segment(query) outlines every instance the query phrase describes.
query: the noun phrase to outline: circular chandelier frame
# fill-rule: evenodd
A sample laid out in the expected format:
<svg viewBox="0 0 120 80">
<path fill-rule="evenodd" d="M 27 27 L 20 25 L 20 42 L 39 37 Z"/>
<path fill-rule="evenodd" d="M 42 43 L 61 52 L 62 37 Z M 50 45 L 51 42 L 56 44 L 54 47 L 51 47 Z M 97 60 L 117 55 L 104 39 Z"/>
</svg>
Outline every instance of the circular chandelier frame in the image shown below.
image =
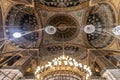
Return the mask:
<svg viewBox="0 0 120 80">
<path fill-rule="evenodd" d="M 84 80 L 88 80 L 89 78 L 92 74 L 90 67 L 86 66 L 88 65 L 84 65 L 81 63 L 79 63 L 74 59 L 70 57 L 63 55 L 59 57 L 54 59 L 50 62 L 49 62 L 44 66 L 38 66 L 35 72 L 36 79 L 39 80 L 43 80 L 48 76 L 56 73 L 57 71 L 57 74 L 66 74 L 64 73 L 72 75 L 76 75 L 81 78 L 81 75 Z"/>
</svg>

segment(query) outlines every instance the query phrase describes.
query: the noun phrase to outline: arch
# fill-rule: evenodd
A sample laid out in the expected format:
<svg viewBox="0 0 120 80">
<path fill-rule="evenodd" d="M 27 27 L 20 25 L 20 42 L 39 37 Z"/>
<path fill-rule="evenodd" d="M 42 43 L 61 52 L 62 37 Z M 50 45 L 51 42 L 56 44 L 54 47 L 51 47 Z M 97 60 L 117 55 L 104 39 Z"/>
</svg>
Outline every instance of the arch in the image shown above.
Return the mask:
<svg viewBox="0 0 120 80">
<path fill-rule="evenodd" d="M 38 25 L 38 18 L 36 14 L 36 10 L 35 12 L 34 9 L 31 7 L 26 7 L 26 6 L 21 4 L 17 4 L 17 5 L 12 6 L 8 13 L 7 17 L 6 18 L 6 23 L 5 21 L 6 25 L 6 28 L 7 32 L 6 32 L 8 36 L 8 38 L 13 40 L 12 43 L 18 47 L 23 48 L 36 47 L 36 43 L 39 41 L 41 42 L 41 40 L 39 40 L 40 34 L 41 35 L 43 34 L 35 31 L 36 32 L 32 32 L 33 31 L 39 29 L 41 26 Z M 19 32 L 24 35 L 24 36 L 20 37 L 19 39 L 15 39 L 13 35 L 14 33 L 15 32 Z M 24 34 L 28 33 L 27 32 L 31 32 L 32 33 L 29 33 L 30 34 L 25 35 Z"/>
<path fill-rule="evenodd" d="M 87 25 L 91 24 L 95 26 L 96 27 L 96 31 L 94 33 L 88 34 L 87 35 L 87 39 L 90 46 L 94 48 L 104 48 L 108 47 L 108 45 L 112 44 L 112 43 L 114 39 L 114 37 L 108 33 L 107 34 L 107 30 L 109 32 L 111 32 L 113 27 L 115 26 L 116 20 L 114 9 L 111 7 L 112 6 L 106 3 L 99 3 L 99 6 L 94 6 L 89 13 L 87 18 L 86 23 Z"/>
</svg>

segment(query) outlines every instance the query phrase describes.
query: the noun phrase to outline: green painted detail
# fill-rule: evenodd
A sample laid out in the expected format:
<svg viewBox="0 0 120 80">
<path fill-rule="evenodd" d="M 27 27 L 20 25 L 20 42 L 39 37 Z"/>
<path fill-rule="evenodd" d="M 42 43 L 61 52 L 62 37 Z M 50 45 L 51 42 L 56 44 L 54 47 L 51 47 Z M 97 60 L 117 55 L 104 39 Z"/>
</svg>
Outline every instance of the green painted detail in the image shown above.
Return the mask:
<svg viewBox="0 0 120 80">
<path fill-rule="evenodd" d="M 81 17 L 82 15 L 82 13 L 80 12 L 75 13 L 77 14 L 77 16 Z"/>
</svg>

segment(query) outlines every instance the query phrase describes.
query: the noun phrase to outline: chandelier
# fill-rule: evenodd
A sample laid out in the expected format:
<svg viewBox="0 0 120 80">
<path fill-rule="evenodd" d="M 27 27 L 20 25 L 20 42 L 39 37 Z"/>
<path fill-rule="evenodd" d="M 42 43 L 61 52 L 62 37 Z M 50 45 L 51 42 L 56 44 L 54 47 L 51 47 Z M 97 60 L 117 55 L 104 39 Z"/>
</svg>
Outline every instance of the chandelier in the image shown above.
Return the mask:
<svg viewBox="0 0 120 80">
<path fill-rule="evenodd" d="M 38 66 L 35 72 L 35 76 L 37 80 L 72 80 L 70 79 L 75 80 L 83 80 L 81 79 L 85 80 L 88 80 L 89 78 L 92 74 L 90 67 L 86 66 L 88 65 L 84 65 L 81 63 L 79 63 L 74 59 L 70 57 L 63 55 L 59 57 L 54 59 L 50 62 L 49 61 L 46 65 L 42 66 Z"/>
</svg>

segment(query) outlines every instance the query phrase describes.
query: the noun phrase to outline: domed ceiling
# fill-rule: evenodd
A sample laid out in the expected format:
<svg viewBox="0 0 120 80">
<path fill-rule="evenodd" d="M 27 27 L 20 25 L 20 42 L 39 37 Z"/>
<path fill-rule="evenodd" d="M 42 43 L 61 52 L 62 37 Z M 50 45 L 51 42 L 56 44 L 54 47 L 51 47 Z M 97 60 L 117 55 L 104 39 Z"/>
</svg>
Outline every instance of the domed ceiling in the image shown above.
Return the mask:
<svg viewBox="0 0 120 80">
<path fill-rule="evenodd" d="M 76 20 L 72 17 L 68 15 L 63 14 L 63 16 L 61 13 L 60 15 L 56 15 L 51 17 L 48 21 L 47 26 L 51 25 L 52 26 L 56 27 L 57 28 L 57 32 L 53 35 L 52 36 L 54 40 L 61 41 L 70 41 L 70 40 L 75 38 L 79 33 L 79 25 Z"/>
<path fill-rule="evenodd" d="M 42 65 L 50 61 L 59 56 L 64 54 L 71 57 L 75 58 L 78 62 L 85 63 L 86 65 L 90 65 L 90 67 L 94 67 L 94 62 L 96 65 L 96 63 L 98 59 L 98 63 L 102 57 L 100 58 L 94 59 L 94 57 L 98 57 L 100 55 L 96 53 L 98 53 L 106 55 L 109 55 L 109 53 L 104 54 L 104 50 L 102 49 L 101 49 L 100 53 L 98 48 L 106 48 L 113 42 L 114 38 L 108 32 L 112 33 L 111 30 L 115 25 L 116 22 L 115 15 L 113 8 L 109 5 L 101 2 L 97 5 L 93 6 L 85 5 L 82 3 L 89 3 L 90 0 L 19 0 L 23 2 L 26 1 L 35 1 L 35 5 L 33 6 L 27 4 L 21 5 L 18 3 L 11 2 L 11 4 L 17 4 L 19 5 L 14 5 L 10 8 L 7 9 L 9 9 L 8 13 L 5 14 L 5 29 L 7 36 L 12 43 L 19 48 L 16 49 L 21 50 L 23 50 L 23 52 L 18 52 L 25 55 L 21 55 L 26 58 L 26 56 L 30 58 L 30 62 L 34 60 L 34 65 L 32 62 L 30 63 L 26 60 L 26 64 L 29 64 L 25 66 L 25 72 L 24 78 L 28 78 L 26 76 L 29 72 L 34 78 L 35 76 L 36 75 L 32 75 L 36 66 Z M 84 32 L 84 27 L 87 25 L 94 25 L 95 27 L 95 32 L 88 34 Z M 51 35 L 43 30 L 48 26 L 52 26 L 56 28 L 57 29 L 56 33 Z M 0 9 L 0 38 L 3 37 L 3 32 L 1 35 L 2 29 L 2 13 Z M 16 32 L 18 32 L 23 35 L 19 38 L 16 38 L 12 35 Z M 57 75 L 60 80 L 61 77 L 68 80 L 68 75 Z M 56 79 L 56 75 L 55 78 L 51 78 L 51 74 L 50 77 L 46 77 L 46 79 Z M 78 78 L 74 78 L 71 75 L 69 79 L 74 79 L 79 80 Z M 95 51 L 96 54 L 92 53 L 91 49 L 92 49 L 95 48 L 93 52 Z M 30 70 L 32 71 L 28 71 L 28 68 L 32 69 Z M 91 0 L 93 1 L 99 1 L 99 0 Z M 42 5 L 42 7 L 41 7 L 37 5 Z M 15 53 L 13 52 L 9 52 L 13 54 Z M 44 31 L 39 31 L 41 29 Z M 12 0 L 15 1 L 19 1 L 17 0 Z M 37 46 L 35 45 L 39 45 L 39 47 Z M 15 46 L 11 46 L 9 47 L 13 47 Z M 17 60 L 20 62 L 17 58 L 16 62 Z M 9 66 L 7 65 L 5 64 L 5 66 Z M 30 67 L 34 67 L 34 69 L 32 68 Z M 82 71 L 84 70 L 80 68 Z M 83 68 L 85 68 L 84 65 Z M 23 49 L 18 49 L 21 48 Z M 7 48 L 6 51 L 8 50 Z M 65 76 L 66 78 L 63 77 Z"/>
<path fill-rule="evenodd" d="M 38 25 L 37 18 L 35 14 L 33 9 L 29 7 L 26 7 L 22 5 L 16 5 L 12 7 L 9 12 L 7 16 L 6 23 L 6 33 L 7 33 L 10 40 L 16 45 L 21 48 L 24 48 L 35 47 L 37 40 L 38 42 L 39 32 L 35 32 L 33 31 L 39 28 Z M 18 32 L 22 34 L 23 36 L 18 39 L 16 38 L 14 38 L 13 34 L 16 32 Z"/>
<path fill-rule="evenodd" d="M 112 37 L 114 36 L 110 36 L 112 35 L 108 33 L 112 33 L 112 29 L 115 25 L 115 15 L 113 9 L 107 4 L 99 4 L 99 5 L 98 7 L 94 7 L 90 13 L 89 13 L 86 24 L 89 25 L 91 24 L 95 26 L 95 28 L 96 28 L 94 33 L 88 34 L 87 33 L 87 38 L 89 42 L 89 43 L 92 47 L 99 48 L 108 47 L 106 46 L 110 45 L 114 38 Z"/>
<path fill-rule="evenodd" d="M 43 22 L 44 27 L 50 26 L 54 26 L 57 30 L 56 29 L 56 33 L 51 35 L 46 33 L 47 32 L 44 32 L 43 43 L 41 44 L 44 44 L 40 46 L 40 50 L 41 56 L 45 56 L 47 58 L 52 58 L 53 56 L 55 57 L 59 55 L 60 56 L 63 52 L 63 47 L 64 49 L 64 53 L 67 55 L 75 56 L 77 58 L 81 60 L 85 59 L 87 56 L 86 50 L 85 47 L 80 46 L 83 44 L 84 45 L 82 37 L 82 28 L 84 27 L 82 27 L 84 12 L 86 12 L 87 9 L 85 8 L 86 9 L 79 10 L 75 12 L 76 11 L 64 12 L 60 12 L 48 11 L 42 10 L 44 11 L 39 10 L 39 14 L 41 11 L 42 24 Z M 44 16 L 43 13 L 46 13 Z M 64 43 L 64 48 L 63 46 Z"/>
</svg>

